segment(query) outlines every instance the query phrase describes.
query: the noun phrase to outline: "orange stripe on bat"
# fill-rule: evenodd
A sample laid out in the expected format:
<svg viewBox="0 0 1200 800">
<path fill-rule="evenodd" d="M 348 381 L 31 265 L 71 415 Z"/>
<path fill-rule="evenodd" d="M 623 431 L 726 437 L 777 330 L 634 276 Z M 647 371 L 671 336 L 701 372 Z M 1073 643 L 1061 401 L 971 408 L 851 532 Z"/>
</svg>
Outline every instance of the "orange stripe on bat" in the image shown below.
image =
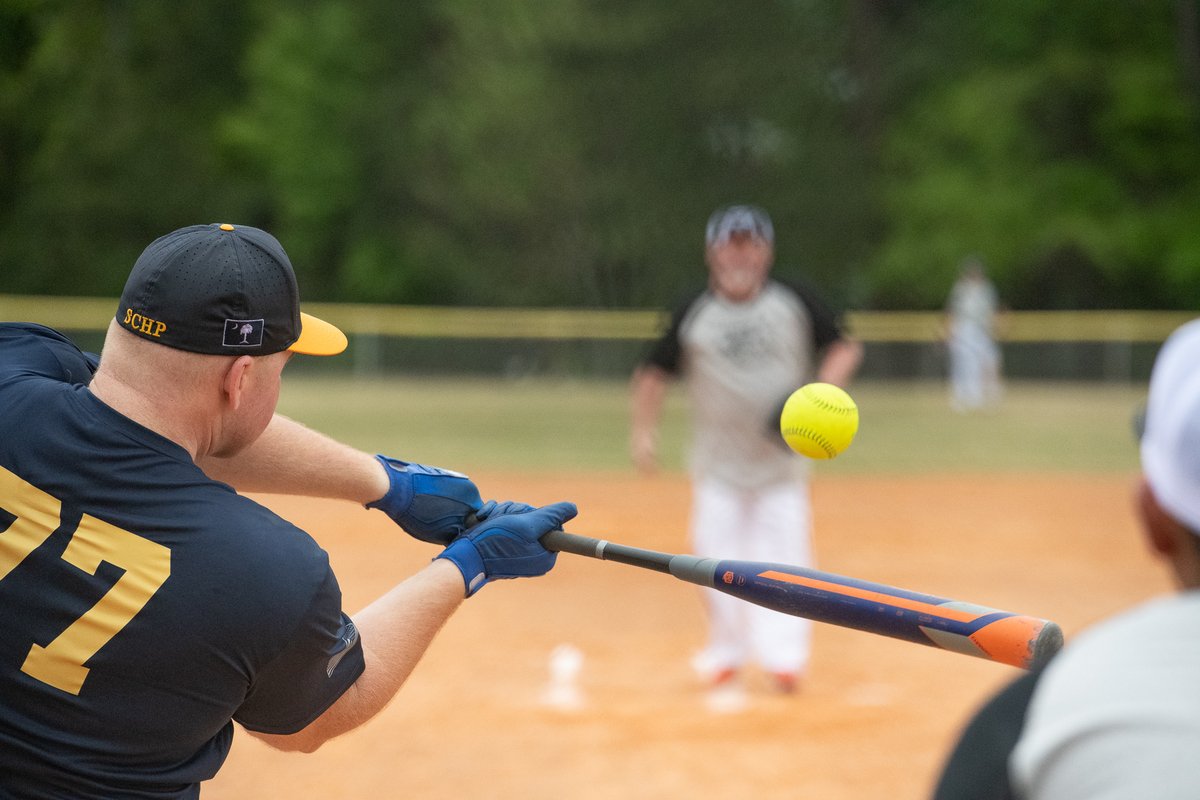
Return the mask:
<svg viewBox="0 0 1200 800">
<path fill-rule="evenodd" d="M 981 615 L 957 609 L 952 609 L 907 598 L 899 597 L 875 591 L 787 573 L 770 570 L 761 573 L 757 576 L 778 581 L 795 584 L 879 603 L 894 607 L 906 609 L 959 622 L 970 622 L 978 619 Z"/>
<path fill-rule="evenodd" d="M 993 621 L 968 637 L 994 660 L 1009 665 L 1028 669 L 1034 654 L 1032 644 L 1036 641 L 1046 624 L 1044 620 L 1022 616 L 1014 616 Z"/>
</svg>

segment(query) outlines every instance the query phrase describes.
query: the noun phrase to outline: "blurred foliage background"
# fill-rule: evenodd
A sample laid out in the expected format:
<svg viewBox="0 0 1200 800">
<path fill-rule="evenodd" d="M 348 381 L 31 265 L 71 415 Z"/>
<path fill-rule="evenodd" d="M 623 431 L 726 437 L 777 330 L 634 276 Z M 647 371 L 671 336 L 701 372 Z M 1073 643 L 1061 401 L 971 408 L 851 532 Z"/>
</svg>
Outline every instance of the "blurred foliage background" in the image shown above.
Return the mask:
<svg viewBox="0 0 1200 800">
<path fill-rule="evenodd" d="M 932 309 L 941 306 L 963 256 L 982 255 L 1010 308 L 1198 308 L 1200 297 L 1200 0 L 778 0 L 751 4 L 690 0 L 667 4 L 612 0 L 316 0 L 302 4 L 274 0 L 0 0 L 0 273 L 4 292 L 115 296 L 140 249 L 159 234 L 195 222 L 232 221 L 264 227 L 279 235 L 293 259 L 306 299 L 431 304 L 657 307 L 702 278 L 702 225 L 713 207 L 728 202 L 761 203 L 775 217 L 781 274 L 806 277 L 847 309 Z"/>
</svg>

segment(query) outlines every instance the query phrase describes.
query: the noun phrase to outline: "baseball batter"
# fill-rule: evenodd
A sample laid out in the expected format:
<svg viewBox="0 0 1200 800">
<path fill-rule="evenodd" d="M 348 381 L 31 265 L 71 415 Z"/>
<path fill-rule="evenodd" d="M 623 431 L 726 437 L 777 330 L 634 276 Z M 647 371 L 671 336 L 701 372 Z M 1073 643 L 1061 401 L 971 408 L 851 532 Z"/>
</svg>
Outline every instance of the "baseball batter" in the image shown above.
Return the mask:
<svg viewBox="0 0 1200 800">
<path fill-rule="evenodd" d="M 837 317 L 810 291 L 793 288 L 768 277 L 774 260 L 774 231 L 769 217 L 761 208 L 739 205 L 716 210 L 706 228 L 707 289 L 683 303 L 635 373 L 632 390 L 631 452 L 635 463 L 644 473 L 656 468 L 658 424 L 668 382 L 677 376 L 685 379 L 693 424 L 690 459 L 693 493 L 690 532 L 696 555 L 811 566 L 810 507 L 805 463 L 782 442 L 777 421 L 785 399 L 799 386 L 814 380 L 845 386 L 856 371 L 862 357 L 862 346 L 846 334 Z M 761 608 L 711 590 L 705 594 L 709 617 L 709 641 L 697 661 L 706 678 L 716 686 L 736 680 L 744 666 L 754 662 L 771 675 L 779 691 L 794 691 L 808 664 L 811 622 Z"/>
<path fill-rule="evenodd" d="M 229 750 L 236 721 L 247 731 L 281 749 L 309 751 L 368 720 L 396 693 L 446 619 L 464 600 L 492 579 L 543 574 L 556 559 L 536 541 L 576 513 L 569 502 L 537 509 L 519 504 L 482 504 L 474 483 L 457 473 L 365 454 L 274 414 L 283 368 L 293 354 L 332 355 L 346 347 L 345 335 L 328 323 L 300 313 L 294 273 L 280 244 L 260 229 L 225 224 L 193 226 L 165 235 L 147 247 L 133 268 L 99 360 L 51 329 L 22 323 L 0 324 L 0 786 L 3 798 L 181 798 L 198 796 L 200 783 L 216 774 Z M 305 533 L 232 487 L 349 499 L 380 509 L 416 538 L 446 546 L 432 563 L 350 618 L 325 552 Z M 486 521 L 464 532 L 464 520 L 473 512 Z"/>
</svg>

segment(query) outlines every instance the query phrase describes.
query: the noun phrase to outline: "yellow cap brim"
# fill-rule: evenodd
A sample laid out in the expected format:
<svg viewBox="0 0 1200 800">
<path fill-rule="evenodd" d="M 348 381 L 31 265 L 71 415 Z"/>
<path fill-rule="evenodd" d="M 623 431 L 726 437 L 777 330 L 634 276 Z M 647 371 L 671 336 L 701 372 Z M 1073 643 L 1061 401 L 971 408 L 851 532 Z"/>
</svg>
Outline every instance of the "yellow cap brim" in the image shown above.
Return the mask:
<svg viewBox="0 0 1200 800">
<path fill-rule="evenodd" d="M 327 356 L 339 354 L 346 349 L 348 342 L 346 335 L 336 326 L 301 311 L 301 333 L 299 338 L 287 349 L 292 352 L 305 355 Z"/>
</svg>

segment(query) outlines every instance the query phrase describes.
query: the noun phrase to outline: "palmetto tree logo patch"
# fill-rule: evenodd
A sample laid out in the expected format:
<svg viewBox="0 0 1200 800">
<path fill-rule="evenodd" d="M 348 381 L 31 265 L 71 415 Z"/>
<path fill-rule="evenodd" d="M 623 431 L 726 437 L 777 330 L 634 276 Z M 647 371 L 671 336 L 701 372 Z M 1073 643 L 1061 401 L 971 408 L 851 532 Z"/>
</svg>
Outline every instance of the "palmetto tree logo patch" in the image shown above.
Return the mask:
<svg viewBox="0 0 1200 800">
<path fill-rule="evenodd" d="M 223 345 L 227 347 L 258 347 L 262 345 L 265 323 L 265 319 L 245 320 L 235 320 L 227 319 L 225 323 Z"/>
</svg>

